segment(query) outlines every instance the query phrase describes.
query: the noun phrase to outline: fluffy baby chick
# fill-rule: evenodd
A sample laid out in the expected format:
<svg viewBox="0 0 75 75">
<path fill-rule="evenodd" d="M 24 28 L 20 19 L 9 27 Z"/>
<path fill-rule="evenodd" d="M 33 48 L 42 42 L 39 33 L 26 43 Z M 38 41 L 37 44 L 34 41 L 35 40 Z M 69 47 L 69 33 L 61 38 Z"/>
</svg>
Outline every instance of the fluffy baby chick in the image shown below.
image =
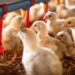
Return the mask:
<svg viewBox="0 0 75 75">
<path fill-rule="evenodd" d="M 44 17 L 45 20 L 47 20 L 47 25 L 49 32 L 50 35 L 55 36 L 57 32 L 59 32 L 62 28 L 61 27 L 64 21 L 63 19 L 63 21 L 59 21 L 57 17 L 57 14 L 53 12 L 47 12 Z"/>
<path fill-rule="evenodd" d="M 37 4 L 33 6 L 30 8 L 30 22 L 32 22 L 38 19 L 37 15 L 37 11 L 38 12 L 40 8 L 39 4 Z M 36 16 L 37 17 L 34 16 L 35 14 Z"/>
<path fill-rule="evenodd" d="M 23 51 L 22 63 L 26 71 L 26 74 L 29 75 L 62 75 L 62 67 L 60 62 L 56 55 L 52 50 L 48 51 L 49 50 L 41 47 L 40 47 L 36 36 L 35 32 L 30 29 L 26 29 L 24 30 L 19 32 L 18 35 L 22 41 L 23 43 L 24 48 Z"/>
<path fill-rule="evenodd" d="M 54 5 L 50 3 L 48 7 L 48 11 L 56 12 L 56 5 Z"/>
<path fill-rule="evenodd" d="M 68 18 L 65 20 L 63 25 L 61 26 L 65 28 L 75 27 L 75 17 L 71 17 L 69 18 Z"/>
<path fill-rule="evenodd" d="M 3 27 L 5 27 L 10 24 L 11 20 L 16 16 L 21 15 L 17 12 L 21 10 L 17 10 L 12 12 L 11 12 L 7 14 L 6 15 L 4 20 L 3 21 Z"/>
<path fill-rule="evenodd" d="M 57 6 L 56 11 L 57 14 L 59 18 L 64 19 L 66 19 L 68 16 L 68 10 L 64 4 L 61 4 Z"/>
<path fill-rule="evenodd" d="M 71 7 L 75 6 L 75 0 L 64 0 L 65 4 L 67 8 L 71 8 Z"/>
<path fill-rule="evenodd" d="M 75 17 L 75 6 L 74 6 L 68 9 L 68 16 L 71 17 Z"/>
<path fill-rule="evenodd" d="M 22 43 L 20 39 L 17 35 L 17 33 L 20 29 L 21 28 L 23 27 L 24 28 L 23 24 L 24 25 L 22 22 L 22 18 L 23 19 L 21 16 L 17 16 L 14 18 L 13 19 L 10 24 L 10 25 L 3 29 L 2 34 L 3 39 L 2 37 L 2 43 L 4 47 L 7 51 L 13 51 L 14 53 L 14 55 L 12 59 L 14 60 L 16 58 L 16 54 L 17 54 L 21 51 L 23 47 L 22 48 Z"/>
<path fill-rule="evenodd" d="M 56 38 L 57 38 L 63 42 L 67 47 L 67 50 L 65 51 L 65 55 L 71 57 L 71 58 L 75 58 L 75 44 L 72 40 L 71 36 L 69 35 L 70 34 L 64 31 L 60 31 L 62 32 L 58 32 L 56 36 Z"/>
<path fill-rule="evenodd" d="M 63 58 L 63 53 L 66 49 L 65 45 L 63 43 L 56 39 L 48 35 L 48 33 L 46 25 L 43 21 L 35 21 L 32 26 L 34 26 L 34 30 L 37 32 L 37 36 L 42 47 L 50 48 L 56 53 L 60 60 L 61 59 Z"/>
<path fill-rule="evenodd" d="M 68 18 L 65 20 L 63 25 L 62 26 L 63 28 L 67 30 L 68 28 L 71 32 L 71 34 L 73 38 L 74 43 L 75 41 L 75 17 L 72 17 Z"/>
<path fill-rule="evenodd" d="M 39 3 L 41 4 L 36 4 L 30 8 L 30 22 L 32 22 L 39 19 L 39 18 L 43 17 L 43 16 L 45 12 L 43 7 L 43 3 Z M 35 16 L 36 16 L 36 17 L 35 18 Z"/>
<path fill-rule="evenodd" d="M 58 16 L 60 14 L 59 9 L 60 11 L 64 8 L 62 7 L 63 8 L 57 8 L 61 5 L 65 4 L 65 1 L 63 0 L 51 0 L 48 2 L 49 8 L 48 6 L 49 11 L 56 12 L 57 10 L 58 9 L 58 14 L 59 12 Z M 62 13 L 61 17 L 63 15 Z M 53 2 L 52 3 L 52 1 L 53 1 Z M 54 2 L 56 3 L 53 3 Z M 64 14 L 65 16 L 65 13 Z"/>
<path fill-rule="evenodd" d="M 68 10 L 68 16 L 71 17 L 75 16 L 75 13 L 74 15 L 75 11 L 75 1 L 72 2 L 72 0 L 65 0 L 65 5 Z"/>
<path fill-rule="evenodd" d="M 71 6 L 67 8 L 65 5 L 66 4 L 60 4 L 59 6 L 58 4 L 56 11 L 59 18 L 61 18 L 65 19 L 70 17 L 74 17 L 75 15 L 75 6 Z M 68 0 L 64 0 L 66 1 Z M 72 0 L 70 0 L 70 1 L 71 1 Z"/>
<path fill-rule="evenodd" d="M 48 3 L 48 11 L 56 12 L 56 5 L 51 2 L 53 1 L 50 0 Z"/>
</svg>

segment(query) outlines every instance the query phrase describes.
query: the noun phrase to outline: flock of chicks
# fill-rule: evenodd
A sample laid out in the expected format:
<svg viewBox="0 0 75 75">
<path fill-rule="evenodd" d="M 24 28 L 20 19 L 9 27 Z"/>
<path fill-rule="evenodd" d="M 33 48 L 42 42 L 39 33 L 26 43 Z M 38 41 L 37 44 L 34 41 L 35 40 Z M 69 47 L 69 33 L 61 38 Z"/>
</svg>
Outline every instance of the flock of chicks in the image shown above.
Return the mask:
<svg viewBox="0 0 75 75">
<path fill-rule="evenodd" d="M 32 22 L 32 24 L 29 28 L 25 28 L 25 23 L 24 21 L 25 17 L 21 14 L 22 10 L 22 9 L 15 11 L 11 12 L 4 16 L 5 17 L 4 22 L 5 27 L 3 28 L 2 35 L 2 42 L 3 46 L 6 50 L 7 51 L 13 51 L 14 53 L 13 58 L 12 56 L 12 60 L 13 62 L 16 58 L 18 53 L 22 52 L 23 50 L 22 63 L 25 69 L 27 75 L 62 75 L 63 68 L 62 67 L 62 63 L 64 56 L 68 57 L 72 59 L 74 59 L 75 57 L 75 17 L 72 16 L 68 17 L 63 17 L 64 13 L 65 14 L 64 12 L 61 16 L 63 19 L 58 18 L 58 14 L 59 16 L 63 10 L 64 11 L 68 12 L 70 10 L 71 13 L 75 13 L 74 11 L 72 11 L 68 8 L 65 9 L 65 6 L 64 8 L 61 4 L 58 8 L 57 6 L 58 13 L 51 11 L 49 11 L 45 14 L 44 10 L 42 6 L 44 4 L 40 3 L 35 5 L 30 8 L 30 22 Z M 42 18 L 46 21 L 41 21 L 37 19 Z M 71 14 L 65 13 L 69 16 Z M 61 6 L 63 7 L 59 7 Z M 61 10 L 59 9 L 61 8 Z M 75 9 L 74 7 L 73 9 Z"/>
</svg>

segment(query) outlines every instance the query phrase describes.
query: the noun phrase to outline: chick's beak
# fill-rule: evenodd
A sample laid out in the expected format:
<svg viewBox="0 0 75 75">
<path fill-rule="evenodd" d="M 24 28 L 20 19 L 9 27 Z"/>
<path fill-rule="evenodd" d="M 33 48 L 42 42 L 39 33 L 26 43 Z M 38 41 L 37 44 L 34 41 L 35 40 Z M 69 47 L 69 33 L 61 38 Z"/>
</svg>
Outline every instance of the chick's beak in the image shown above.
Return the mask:
<svg viewBox="0 0 75 75">
<path fill-rule="evenodd" d="M 62 28 L 66 28 L 67 25 L 63 24 L 62 27 Z"/>
<path fill-rule="evenodd" d="M 57 36 L 55 36 L 55 38 L 61 40 L 61 37 Z"/>
</svg>

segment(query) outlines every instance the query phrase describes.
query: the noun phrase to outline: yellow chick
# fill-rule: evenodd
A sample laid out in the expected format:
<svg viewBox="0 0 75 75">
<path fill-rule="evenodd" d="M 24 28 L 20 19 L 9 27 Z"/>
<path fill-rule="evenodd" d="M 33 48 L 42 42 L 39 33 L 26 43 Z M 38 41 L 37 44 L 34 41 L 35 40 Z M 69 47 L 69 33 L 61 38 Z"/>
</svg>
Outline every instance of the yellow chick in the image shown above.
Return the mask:
<svg viewBox="0 0 75 75">
<path fill-rule="evenodd" d="M 71 7 L 75 6 L 75 0 L 64 0 L 65 4 L 67 8 L 71 8 Z"/>
<path fill-rule="evenodd" d="M 6 15 L 6 16 L 4 20 L 3 21 L 3 27 L 5 27 L 9 25 L 11 21 L 14 17 L 20 15 L 15 12 L 11 12 L 7 14 Z"/>
<path fill-rule="evenodd" d="M 66 49 L 65 45 L 60 41 L 59 40 L 52 37 L 48 35 L 48 33 L 46 25 L 43 21 L 36 21 L 31 25 L 34 26 L 34 30 L 37 32 L 37 36 L 39 40 L 39 42 L 41 46 L 46 48 L 50 48 L 56 53 L 60 60 L 61 59 L 63 58 L 63 53 Z"/>
<path fill-rule="evenodd" d="M 40 8 L 39 4 L 37 4 L 33 6 L 30 8 L 30 22 L 32 22 L 38 19 L 37 15 L 37 11 L 38 12 Z M 37 17 L 34 16 L 35 14 L 36 16 Z"/>
<path fill-rule="evenodd" d="M 56 12 L 56 5 L 54 5 L 50 3 L 49 5 L 48 3 L 48 11 Z"/>
<path fill-rule="evenodd" d="M 66 31 L 69 30 L 70 32 L 71 37 L 72 36 L 74 43 L 75 41 L 75 17 L 71 17 L 69 18 L 68 18 L 65 20 L 63 25 L 62 26 Z"/>
<path fill-rule="evenodd" d="M 40 3 L 40 4 L 35 4 L 34 6 L 30 7 L 30 22 L 32 22 L 41 18 L 41 17 L 43 17 L 44 14 L 45 14 L 44 7 L 43 7 L 43 3 Z M 36 15 L 34 16 L 34 15 Z M 37 16 L 35 17 L 35 16 Z"/>
<path fill-rule="evenodd" d="M 47 27 L 50 35 L 55 36 L 57 32 L 58 32 L 62 29 L 62 25 L 64 22 L 64 20 L 59 20 L 56 13 L 54 12 L 47 12 L 44 17 L 45 20 L 47 20 Z"/>
<path fill-rule="evenodd" d="M 68 18 L 68 14 L 69 16 L 68 11 L 68 10 L 64 4 L 61 4 L 57 6 L 56 11 L 57 14 L 59 18 L 64 19 Z"/>
<path fill-rule="evenodd" d="M 23 16 L 24 18 L 23 11 L 22 9 L 19 9 L 8 13 L 4 15 L 3 26 L 4 27 L 5 27 L 10 24 L 11 20 L 16 16 Z"/>
<path fill-rule="evenodd" d="M 22 63 L 26 71 L 26 74 L 29 75 L 62 75 L 62 66 L 60 62 L 55 53 L 51 50 L 50 51 L 47 49 L 40 47 L 35 33 L 33 30 L 29 29 L 25 29 L 25 30 L 19 32 L 18 35 L 19 36 L 23 43 L 24 48 L 23 51 Z"/>
<path fill-rule="evenodd" d="M 74 12 L 75 14 L 75 0 L 65 0 L 65 6 L 69 9 L 72 14 L 71 15 L 75 16 Z"/>
<path fill-rule="evenodd" d="M 50 6 L 48 7 L 49 11 L 56 12 L 58 7 L 59 6 L 66 3 L 65 2 L 64 0 L 49 0 L 48 5 Z M 59 12 L 58 11 L 59 14 L 58 15 L 61 13 Z M 63 8 L 59 9 L 62 10 L 62 9 Z M 64 14 L 65 14 L 65 13 L 64 12 Z M 63 14 L 62 13 L 62 15 L 63 15 Z"/>
<path fill-rule="evenodd" d="M 50 0 L 48 3 L 48 11 L 56 12 L 56 6 L 52 1 L 54 0 Z"/>
<path fill-rule="evenodd" d="M 71 28 L 75 27 L 75 17 L 69 17 L 71 18 L 67 18 L 64 22 L 65 23 L 61 26 L 64 28 L 68 28 L 73 27 Z"/>
<path fill-rule="evenodd" d="M 24 23 L 22 23 L 23 18 L 20 16 L 15 16 L 17 17 L 13 18 L 10 24 L 10 25 L 5 28 L 3 28 L 2 35 L 2 43 L 4 47 L 7 51 L 13 51 L 14 53 L 14 55 L 12 59 L 15 60 L 17 54 L 21 52 L 23 47 L 22 44 L 21 40 L 20 39 L 17 35 L 17 32 L 23 28 L 24 28 Z M 11 62 L 11 61 L 10 60 L 10 62 Z"/>
<path fill-rule="evenodd" d="M 70 35 L 68 35 L 70 34 L 64 31 L 62 31 L 57 33 L 56 38 L 57 38 L 61 41 L 66 45 L 67 49 L 65 52 L 65 55 L 72 58 L 75 58 L 75 44 L 72 39 Z"/>
<path fill-rule="evenodd" d="M 68 7 L 64 4 L 60 4 L 59 6 L 58 4 L 56 11 L 59 18 L 61 18 L 65 19 L 70 17 L 74 17 L 75 15 L 75 6 L 70 6 Z M 63 1 L 66 2 L 68 0 Z M 72 0 L 70 0 L 70 1 L 71 1 Z"/>
</svg>

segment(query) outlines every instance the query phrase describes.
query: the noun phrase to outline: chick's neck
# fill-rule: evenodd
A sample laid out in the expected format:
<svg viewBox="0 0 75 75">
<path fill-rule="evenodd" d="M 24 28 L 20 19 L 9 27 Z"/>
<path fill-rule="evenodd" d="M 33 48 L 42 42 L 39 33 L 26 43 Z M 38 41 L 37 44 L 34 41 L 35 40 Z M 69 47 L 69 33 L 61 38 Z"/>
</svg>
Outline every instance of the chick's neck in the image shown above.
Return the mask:
<svg viewBox="0 0 75 75">
<path fill-rule="evenodd" d="M 47 30 L 41 30 L 36 34 L 41 37 L 48 35 L 46 34 L 48 34 Z"/>
<path fill-rule="evenodd" d="M 33 40 L 34 41 L 30 40 L 32 41 L 26 41 L 28 40 L 24 41 L 23 39 L 22 43 L 23 41 L 23 46 L 25 51 L 27 52 L 32 51 L 36 51 L 37 48 L 38 50 L 38 45 L 40 44 L 36 43 L 38 42 Z"/>
<path fill-rule="evenodd" d="M 50 25 L 55 26 L 57 23 L 57 19 L 55 18 L 56 19 L 51 19 L 53 20 L 49 19 L 48 18 L 47 23 L 52 24 Z"/>
<path fill-rule="evenodd" d="M 37 33 L 37 37 L 39 42 L 43 41 L 48 35 L 48 33 L 46 32 L 39 32 L 41 33 Z"/>
<path fill-rule="evenodd" d="M 68 38 L 63 42 L 68 46 L 72 45 L 73 42 L 70 36 L 68 36 Z"/>
</svg>

